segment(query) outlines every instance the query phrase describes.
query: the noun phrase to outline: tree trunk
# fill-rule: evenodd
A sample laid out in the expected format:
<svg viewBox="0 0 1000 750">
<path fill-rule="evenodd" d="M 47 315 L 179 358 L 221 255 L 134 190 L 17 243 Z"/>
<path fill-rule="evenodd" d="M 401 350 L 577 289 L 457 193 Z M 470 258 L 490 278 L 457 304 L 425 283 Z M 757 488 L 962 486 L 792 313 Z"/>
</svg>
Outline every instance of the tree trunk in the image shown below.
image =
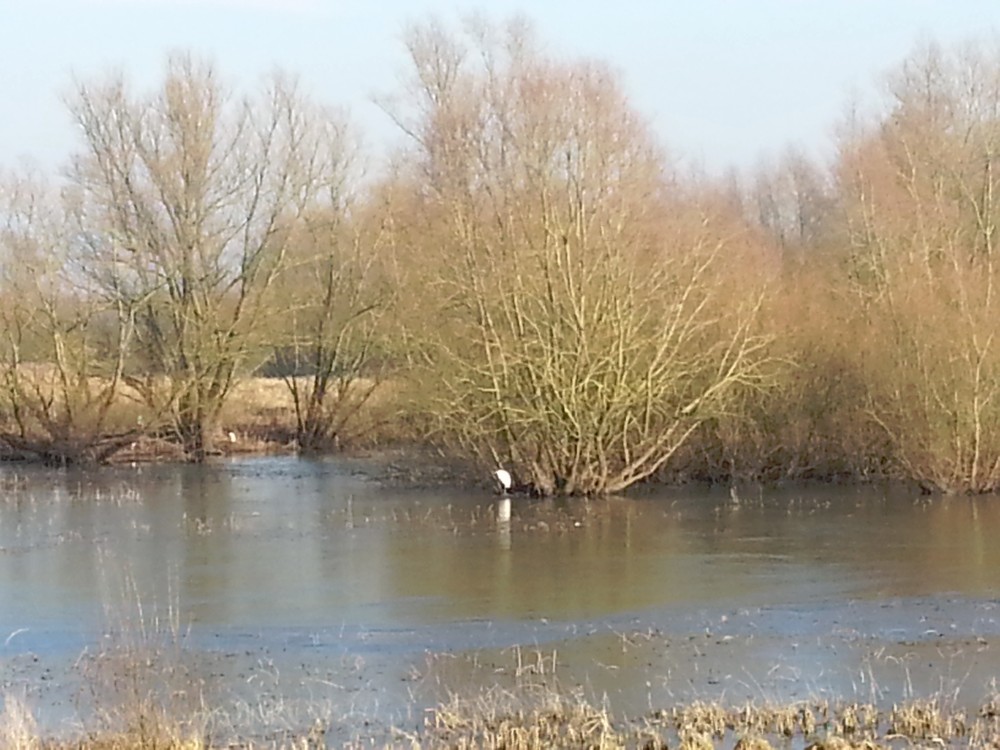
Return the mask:
<svg viewBox="0 0 1000 750">
<path fill-rule="evenodd" d="M 193 414 L 180 417 L 177 426 L 178 438 L 188 461 L 195 463 L 203 463 L 207 457 L 218 453 L 215 447 L 215 436 L 214 423 L 204 414 Z"/>
</svg>

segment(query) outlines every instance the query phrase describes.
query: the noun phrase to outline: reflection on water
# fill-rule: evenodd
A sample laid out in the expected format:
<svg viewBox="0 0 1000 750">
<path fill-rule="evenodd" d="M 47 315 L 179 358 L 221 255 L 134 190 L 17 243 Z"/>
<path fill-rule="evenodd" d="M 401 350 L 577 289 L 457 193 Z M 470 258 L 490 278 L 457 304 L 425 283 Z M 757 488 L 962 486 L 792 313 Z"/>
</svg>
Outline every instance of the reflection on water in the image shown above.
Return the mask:
<svg viewBox="0 0 1000 750">
<path fill-rule="evenodd" d="M 353 654 L 420 656 L 424 650 L 506 649 L 515 643 L 564 642 L 563 653 L 587 670 L 611 658 L 587 647 L 588 639 L 637 628 L 659 634 L 663 642 L 711 634 L 741 647 L 736 658 L 766 667 L 800 648 L 805 655 L 789 669 L 836 663 L 842 656 L 814 639 L 834 636 L 852 644 L 878 638 L 892 644 L 927 641 L 929 632 L 953 639 L 990 639 L 1000 632 L 991 604 L 1000 587 L 1000 503 L 988 498 L 924 499 L 870 489 L 782 490 L 731 505 L 728 493 L 679 492 L 597 501 L 540 501 L 443 490 L 400 490 L 369 481 L 356 463 L 275 458 L 237 461 L 208 466 L 123 467 L 90 473 L 11 467 L 0 468 L 0 658 L 24 652 L 69 653 L 94 639 L 130 579 L 146 601 L 173 608 L 203 643 L 225 649 L 251 636 L 259 646 Z M 644 674 L 642 684 L 653 684 L 685 663 L 676 648 L 668 658 L 647 659 L 659 676 Z M 620 666 L 606 671 L 622 682 L 632 673 Z"/>
<path fill-rule="evenodd" d="M 389 490 L 336 464 L 283 458 L 254 460 L 204 467 L 152 467 L 83 474 L 29 470 L 9 470 L 0 511 L 0 601 L 0 628 L 26 626 L 61 627 L 100 620 L 113 573 L 127 571 L 147 596 L 164 601 L 174 598 L 184 618 L 198 627 L 301 626 L 358 623 L 374 627 L 423 626 L 456 620 L 591 619 L 641 612 L 707 607 L 804 606 L 837 598 L 844 600 L 949 595 L 988 597 L 997 592 L 1000 548 L 990 542 L 1000 528 L 1000 504 L 989 499 L 951 498 L 920 502 L 906 496 L 889 498 L 873 490 L 784 492 L 733 508 L 722 495 L 669 495 L 599 501 L 540 501 L 448 492 Z"/>
</svg>

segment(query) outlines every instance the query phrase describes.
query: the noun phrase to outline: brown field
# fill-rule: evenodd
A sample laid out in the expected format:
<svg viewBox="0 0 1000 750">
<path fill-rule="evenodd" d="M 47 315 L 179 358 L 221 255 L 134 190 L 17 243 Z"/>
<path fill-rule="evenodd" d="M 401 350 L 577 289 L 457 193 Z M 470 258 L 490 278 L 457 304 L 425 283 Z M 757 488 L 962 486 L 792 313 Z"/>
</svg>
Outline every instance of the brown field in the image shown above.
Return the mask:
<svg viewBox="0 0 1000 750">
<path fill-rule="evenodd" d="M 223 408 L 216 438 L 218 450 L 225 454 L 264 454 L 296 451 L 296 418 L 293 398 L 288 385 L 282 378 L 252 377 L 237 381 Z M 345 424 L 344 434 L 337 444 L 344 449 L 362 449 L 385 445 L 401 438 L 399 423 L 390 417 L 398 411 L 398 388 L 390 382 L 375 384 L 370 380 L 359 379 L 347 392 L 349 398 L 373 388 L 371 394 Z M 154 426 L 156 419 L 137 391 L 121 384 L 114 401 L 100 424 L 88 413 L 96 410 L 96 406 L 81 406 L 86 402 L 77 393 L 73 396 L 77 400 L 81 435 L 92 429 L 95 434 L 125 432 L 139 425 Z M 20 372 L 25 393 L 49 404 L 49 414 L 58 411 L 66 400 L 54 368 L 40 365 L 24 365 Z M 180 460 L 184 457 L 179 446 L 164 438 L 147 434 L 137 436 L 132 444 L 112 457 L 114 462 L 129 461 Z M 30 439 L 44 443 L 51 439 L 39 419 L 28 411 L 26 427 Z M 89 378 L 86 386 L 92 395 L 88 399 L 97 399 L 108 381 L 100 378 Z M 15 434 L 19 431 L 13 423 L 6 426 Z M 303 378 L 299 384 L 303 389 L 309 385 Z"/>
<path fill-rule="evenodd" d="M 230 450 L 243 453 L 293 451 L 296 422 L 293 398 L 288 384 L 281 378 L 253 377 L 242 380 L 236 384 L 222 412 L 220 423 L 223 434 L 233 431 L 238 439 Z M 347 393 L 352 394 L 373 389 L 371 395 L 349 422 L 347 432 L 340 444 L 344 449 L 362 449 L 391 443 L 401 437 L 398 422 L 392 418 L 399 415 L 399 386 L 391 381 L 374 384 L 372 380 L 358 379 Z M 304 388 L 309 384 L 303 380 L 299 384 Z"/>
</svg>

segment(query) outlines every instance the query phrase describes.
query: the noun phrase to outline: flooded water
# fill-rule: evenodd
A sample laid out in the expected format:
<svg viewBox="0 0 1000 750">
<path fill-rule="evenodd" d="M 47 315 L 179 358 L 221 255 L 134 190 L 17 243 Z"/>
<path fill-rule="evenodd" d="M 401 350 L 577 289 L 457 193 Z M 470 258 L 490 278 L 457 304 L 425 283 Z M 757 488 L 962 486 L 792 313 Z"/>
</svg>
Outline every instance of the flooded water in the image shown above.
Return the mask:
<svg viewBox="0 0 1000 750">
<path fill-rule="evenodd" d="M 513 499 L 507 520 L 490 492 L 399 489 L 374 481 L 363 462 L 267 458 L 194 466 L 119 467 L 91 473 L 0 467 L 0 690 L 24 696 L 44 723 L 56 732 L 85 720 L 83 655 L 98 653 L 113 631 L 171 631 L 219 695 L 260 725 L 321 719 L 351 728 L 362 724 L 414 728 L 437 700 L 531 677 L 576 687 L 629 715 L 694 699 L 767 702 L 818 697 L 881 701 L 935 695 L 975 704 L 991 692 L 1000 664 L 1000 505 L 996 498 L 926 498 L 865 488 L 747 490 L 737 506 L 727 492 L 672 491 L 626 499 L 551 501 Z M 280 720 L 260 709 L 261 695 L 281 703 Z"/>
</svg>

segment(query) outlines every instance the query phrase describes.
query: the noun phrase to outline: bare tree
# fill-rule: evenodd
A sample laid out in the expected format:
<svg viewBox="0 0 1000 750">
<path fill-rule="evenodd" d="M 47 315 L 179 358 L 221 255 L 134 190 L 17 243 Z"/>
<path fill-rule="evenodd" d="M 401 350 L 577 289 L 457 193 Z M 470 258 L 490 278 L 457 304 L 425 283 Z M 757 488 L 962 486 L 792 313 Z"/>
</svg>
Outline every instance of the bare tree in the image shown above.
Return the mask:
<svg viewBox="0 0 1000 750">
<path fill-rule="evenodd" d="M 931 46 L 914 54 L 891 76 L 889 107 L 884 117 L 843 145 L 838 171 L 852 247 L 849 270 L 857 300 L 879 332 L 879 347 L 869 356 L 870 415 L 891 438 L 902 473 L 943 490 L 994 491 L 1000 487 L 1000 351 L 996 322 L 1000 313 L 997 239 L 1000 181 L 996 160 L 1000 143 L 1000 51 L 974 46 L 951 54 Z"/>
<path fill-rule="evenodd" d="M 312 452 L 341 446 L 373 426 L 361 417 L 365 406 L 382 382 L 386 363 L 379 350 L 383 332 L 380 324 L 391 301 L 391 293 L 380 273 L 379 258 L 383 234 L 379 218 L 352 211 L 358 207 L 343 183 L 330 191 L 328 206 L 299 222 L 292 240 L 291 265 L 277 288 L 298 296 L 302 303 L 291 309 L 274 359 L 291 394 L 295 412 L 297 445 L 301 451 Z"/>
<path fill-rule="evenodd" d="M 324 176 L 331 162 L 332 124 L 327 114 L 303 100 L 290 80 L 277 76 L 257 99 L 235 99 L 225 91 L 212 67 L 185 56 L 171 57 L 160 89 L 149 97 L 135 94 L 119 76 L 101 84 L 81 84 L 70 101 L 85 147 L 74 163 L 73 178 L 85 198 L 80 212 L 81 234 L 89 242 L 91 274 L 135 323 L 135 346 L 123 375 L 155 411 L 170 414 L 169 427 L 192 460 L 201 460 L 211 451 L 219 412 L 236 379 L 263 344 L 257 336 L 269 289 L 282 268 L 287 248 L 287 227 L 312 206 L 327 182 Z"/>
<path fill-rule="evenodd" d="M 66 200 L 37 178 L 9 176 L 0 187 L 0 378 L 4 417 L 0 426 L 0 439 L 17 452 L 35 455 L 50 464 L 100 463 L 139 437 L 142 428 L 122 391 L 123 368 L 132 329 L 128 320 L 120 322 L 114 306 L 109 306 L 82 274 L 77 260 L 78 239 L 66 213 Z"/>
<path fill-rule="evenodd" d="M 754 177 L 750 192 L 751 219 L 767 231 L 778 243 L 787 258 L 805 258 L 808 250 L 815 250 L 830 239 L 836 214 L 833 192 L 823 171 L 798 150 L 789 149 L 775 165 L 759 168 Z"/>
<path fill-rule="evenodd" d="M 396 115 L 417 146 L 410 171 L 421 199 L 422 236 L 433 238 L 434 247 L 423 246 L 426 271 L 421 319 L 430 366 L 426 383 L 443 435 L 487 460 L 508 463 L 540 493 L 591 494 L 619 491 L 657 472 L 733 389 L 760 385 L 766 342 L 752 328 L 760 296 L 745 290 L 745 303 L 729 304 L 717 292 L 730 241 L 666 173 L 665 165 L 640 119 L 632 112 L 613 75 L 597 64 L 555 62 L 539 52 L 523 25 L 515 22 L 500 33 L 483 26 L 471 28 L 473 56 L 457 40 L 435 24 L 414 29 L 407 41 L 414 69 L 412 116 Z"/>
</svg>

